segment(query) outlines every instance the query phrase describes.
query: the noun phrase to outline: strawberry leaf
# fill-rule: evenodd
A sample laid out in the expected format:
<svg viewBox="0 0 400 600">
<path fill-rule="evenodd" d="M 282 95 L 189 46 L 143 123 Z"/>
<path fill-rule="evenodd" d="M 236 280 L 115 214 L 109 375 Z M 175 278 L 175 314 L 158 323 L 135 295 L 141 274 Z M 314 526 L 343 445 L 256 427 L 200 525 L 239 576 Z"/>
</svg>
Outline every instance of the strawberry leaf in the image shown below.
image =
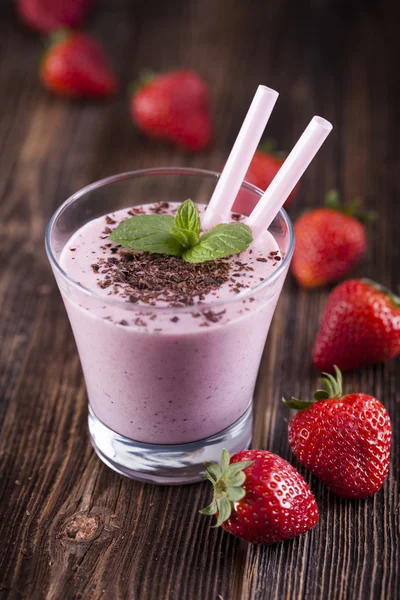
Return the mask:
<svg viewBox="0 0 400 600">
<path fill-rule="evenodd" d="M 273 138 L 269 137 L 263 139 L 256 150 L 272 156 L 277 159 L 283 161 L 287 158 L 287 153 L 283 151 L 277 151 L 277 141 Z"/>
<path fill-rule="evenodd" d="M 218 515 L 217 522 L 213 527 L 217 528 L 231 516 L 232 508 L 231 503 L 226 496 L 224 496 L 217 500 L 216 501 L 218 511 Z"/>
<path fill-rule="evenodd" d="M 221 471 L 220 466 L 216 464 L 211 462 L 208 462 L 204 463 L 207 469 L 208 474 L 210 475 L 215 482 L 219 480 L 221 476 Z"/>
<path fill-rule="evenodd" d="M 313 395 L 313 396 L 316 401 L 329 399 L 330 395 L 326 390 L 322 390 L 317 390 L 316 391 Z"/>
<path fill-rule="evenodd" d="M 240 500 L 245 497 L 246 492 L 245 491 L 242 487 L 235 487 L 229 486 L 227 490 L 227 496 L 230 502 L 236 502 Z"/>
<path fill-rule="evenodd" d="M 327 191 L 325 198 L 325 207 L 333 210 L 340 210 L 340 206 L 339 195 L 338 191 L 334 189 Z"/>
<path fill-rule="evenodd" d="M 292 397 L 291 400 L 286 400 L 283 396 L 282 398 L 282 402 L 289 408 L 300 410 L 305 409 L 311 406 L 316 402 L 314 401 L 303 401 Z"/>
<path fill-rule="evenodd" d="M 323 389 L 326 393 L 328 398 L 332 397 L 334 395 L 332 387 L 330 382 L 329 379 L 322 378 L 321 381 L 321 385 Z"/>
<path fill-rule="evenodd" d="M 128 86 L 128 91 L 130 95 L 132 95 L 138 92 L 144 87 L 153 81 L 155 77 L 154 73 L 150 71 L 143 71 L 140 75 L 139 79 Z"/>
<path fill-rule="evenodd" d="M 254 462 L 249 460 L 247 461 L 242 461 L 233 463 L 229 465 L 228 469 L 227 474 L 229 478 L 232 477 L 249 466 Z"/>
<path fill-rule="evenodd" d="M 48 40 L 48 44 L 51 46 L 58 44 L 64 43 L 72 37 L 73 33 L 70 29 L 66 28 L 60 28 L 55 31 L 49 36 Z"/>
<path fill-rule="evenodd" d="M 224 474 L 228 468 L 229 467 L 230 457 L 228 452 L 225 448 L 224 450 L 223 448 L 220 461 L 220 468 L 222 473 Z"/>
<path fill-rule="evenodd" d="M 228 519 L 235 508 L 234 503 L 238 502 L 245 497 L 246 491 L 242 486 L 246 479 L 246 475 L 242 470 L 251 465 L 254 461 L 242 461 L 230 464 L 230 457 L 228 451 L 223 449 L 219 465 L 214 463 L 206 462 L 205 465 L 207 469 L 205 476 L 213 485 L 214 491 L 214 497 L 212 503 L 200 511 L 201 514 L 210 515 L 218 513 L 217 521 L 215 527 L 219 526 Z"/>
<path fill-rule="evenodd" d="M 214 485 L 216 481 L 212 475 L 207 471 L 203 474 L 203 477 L 209 481 Z"/>
<path fill-rule="evenodd" d="M 324 204 L 326 208 L 337 211 L 354 218 L 364 225 L 368 225 L 376 220 L 377 214 L 373 211 L 363 211 L 361 208 L 361 203 L 359 199 L 356 199 L 343 206 L 340 201 L 340 195 L 338 191 L 333 188 L 326 193 Z"/>
<path fill-rule="evenodd" d="M 276 148 L 277 144 L 275 139 L 270 137 L 266 138 L 264 138 L 260 143 L 257 149 L 257 150 L 265 153 L 268 154 L 274 155 L 276 151 Z"/>
<path fill-rule="evenodd" d="M 338 365 L 334 365 L 334 369 L 336 376 L 338 386 L 340 386 L 340 393 L 342 390 L 343 378 L 340 369 L 336 366 Z"/>
<path fill-rule="evenodd" d="M 335 364 L 334 367 L 336 377 L 328 373 L 322 373 L 321 384 L 323 389 L 319 389 L 313 394 L 314 400 L 308 401 L 303 401 L 292 397 L 289 401 L 282 397 L 282 402 L 288 407 L 297 410 L 302 410 L 308 408 L 317 402 L 321 401 L 325 401 L 332 398 L 340 399 L 342 396 L 342 375 L 340 370 Z"/>
<path fill-rule="evenodd" d="M 321 381 L 322 385 L 330 394 L 329 398 L 340 398 L 342 394 L 342 380 L 340 371 L 339 370 L 340 379 L 336 378 L 332 375 L 328 373 L 321 374 L 324 376 Z M 336 374 L 337 374 L 338 369 L 336 365 L 334 366 Z"/>
<path fill-rule="evenodd" d="M 229 486 L 238 487 L 236 486 L 241 486 L 244 482 L 246 478 L 246 474 L 242 471 L 240 471 L 234 475 L 229 476 L 228 480 Z"/>
<path fill-rule="evenodd" d="M 217 510 L 217 504 L 215 500 L 213 499 L 212 503 L 199 511 L 201 514 L 209 516 L 216 514 Z"/>
</svg>

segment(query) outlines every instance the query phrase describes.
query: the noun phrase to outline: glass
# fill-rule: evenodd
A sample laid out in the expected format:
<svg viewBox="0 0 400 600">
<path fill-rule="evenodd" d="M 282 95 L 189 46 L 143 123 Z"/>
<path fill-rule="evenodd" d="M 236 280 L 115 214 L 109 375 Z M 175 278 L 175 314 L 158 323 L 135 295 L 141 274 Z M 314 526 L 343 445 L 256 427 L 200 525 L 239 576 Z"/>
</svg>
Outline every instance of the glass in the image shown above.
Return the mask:
<svg viewBox="0 0 400 600">
<path fill-rule="evenodd" d="M 231 453 L 250 447 L 252 433 L 252 401 L 259 366 L 269 327 L 294 250 L 294 237 L 292 223 L 283 209 L 269 228 L 281 250 L 283 260 L 270 277 L 230 299 L 189 307 L 145 307 L 103 296 L 71 279 L 60 265 L 61 252 L 72 235 L 86 223 L 100 216 L 141 204 L 170 201 L 182 201 L 189 197 L 200 203 L 207 203 L 216 185 L 218 174 L 203 170 L 180 168 L 159 168 L 116 175 L 90 185 L 73 195 L 52 216 L 46 232 L 46 250 L 70 320 L 85 377 L 89 402 L 89 428 L 92 445 L 101 459 L 114 470 L 129 477 L 154 483 L 173 484 L 194 482 L 201 478 L 204 461 L 218 461 L 223 447 Z M 197 319 L 193 319 L 194 309 L 202 316 L 207 311 L 227 311 L 230 320 L 224 324 L 208 320 L 207 327 L 199 327 Z M 178 316 L 175 330 L 147 331 L 142 321 L 154 314 L 166 323 Z M 244 182 L 239 193 L 239 201 L 254 205 L 263 192 Z M 113 322 L 107 319 L 107 311 L 113 314 Z"/>
</svg>

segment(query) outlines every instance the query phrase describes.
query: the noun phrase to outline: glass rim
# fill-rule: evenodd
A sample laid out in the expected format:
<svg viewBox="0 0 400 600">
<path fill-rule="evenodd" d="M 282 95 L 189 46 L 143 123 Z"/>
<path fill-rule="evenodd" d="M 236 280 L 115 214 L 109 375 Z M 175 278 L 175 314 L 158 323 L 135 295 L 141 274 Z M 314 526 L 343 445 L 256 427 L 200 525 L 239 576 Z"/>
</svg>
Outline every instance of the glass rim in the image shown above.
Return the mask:
<svg viewBox="0 0 400 600">
<path fill-rule="evenodd" d="M 49 220 L 45 233 L 45 248 L 50 264 L 68 284 L 73 286 L 79 292 L 96 299 L 106 304 L 126 310 L 137 310 L 138 306 L 131 303 L 124 303 L 111 297 L 105 296 L 81 284 L 68 275 L 60 265 L 54 254 L 51 244 L 50 237 L 53 228 L 58 218 L 65 209 L 85 195 L 97 189 L 118 181 L 151 175 L 180 175 L 199 176 L 219 178 L 221 173 L 209 170 L 187 167 L 175 167 L 171 166 L 141 169 L 119 173 L 96 181 L 82 188 L 70 196 L 58 207 Z M 285 256 L 275 271 L 266 279 L 246 289 L 233 297 L 205 303 L 199 305 L 202 310 L 216 307 L 241 301 L 249 296 L 266 288 L 280 276 L 290 261 L 294 252 L 295 238 L 293 223 L 285 210 L 282 207 L 276 216 L 281 216 L 286 224 L 289 236 L 289 246 Z M 193 311 L 194 306 L 180 306 L 176 307 L 164 306 L 144 306 L 140 305 L 140 309 L 146 311 Z M 241 187 L 250 191 L 261 197 L 264 193 L 261 189 L 244 180 Z"/>
</svg>

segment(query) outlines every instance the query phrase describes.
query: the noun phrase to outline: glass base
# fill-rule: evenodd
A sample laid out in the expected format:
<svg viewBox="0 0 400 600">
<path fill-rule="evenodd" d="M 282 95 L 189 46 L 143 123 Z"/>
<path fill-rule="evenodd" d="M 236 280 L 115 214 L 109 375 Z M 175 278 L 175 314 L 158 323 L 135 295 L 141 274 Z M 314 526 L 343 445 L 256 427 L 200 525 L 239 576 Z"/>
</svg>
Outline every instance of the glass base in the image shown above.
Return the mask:
<svg viewBox="0 0 400 600">
<path fill-rule="evenodd" d="M 219 433 L 204 439 L 189 443 L 174 445 L 164 445 L 146 444 L 129 439 L 115 432 L 104 425 L 95 415 L 89 404 L 89 428 L 92 444 L 97 454 L 104 463 L 117 472 L 130 478 L 150 483 L 171 485 L 186 484 L 200 481 L 204 472 L 204 462 L 208 461 L 219 462 L 222 450 L 225 447 L 231 455 L 250 446 L 252 435 L 252 404 L 246 411 L 234 424 Z"/>
</svg>

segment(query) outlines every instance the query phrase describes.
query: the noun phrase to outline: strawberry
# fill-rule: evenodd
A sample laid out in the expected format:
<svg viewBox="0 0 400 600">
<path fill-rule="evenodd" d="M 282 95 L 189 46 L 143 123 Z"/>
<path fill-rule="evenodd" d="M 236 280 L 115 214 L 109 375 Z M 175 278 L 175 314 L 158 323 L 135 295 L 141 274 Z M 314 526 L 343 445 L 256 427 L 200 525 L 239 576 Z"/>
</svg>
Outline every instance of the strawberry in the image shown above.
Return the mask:
<svg viewBox="0 0 400 600">
<path fill-rule="evenodd" d="M 199 512 L 206 515 L 217 515 L 216 527 L 221 525 L 227 531 L 248 542 L 259 544 L 273 543 L 302 534 L 316 525 L 318 518 L 318 507 L 308 485 L 295 468 L 282 458 L 270 452 L 259 450 L 251 450 L 238 452 L 230 459 L 228 451 L 223 450 L 220 465 L 212 463 L 205 463 L 207 470 L 204 476 L 214 485 L 214 497 L 212 503 Z"/>
<path fill-rule="evenodd" d="M 319 370 L 332 371 L 334 363 L 344 371 L 348 371 L 372 364 L 392 359 L 400 353 L 400 298 L 394 295 L 384 287 L 370 280 L 347 280 L 334 289 L 329 296 L 323 315 L 321 325 L 313 347 L 313 363 Z"/>
<path fill-rule="evenodd" d="M 50 46 L 43 56 L 40 68 L 40 77 L 43 84 L 49 91 L 60 95 L 78 98 L 101 98 L 113 95 L 117 89 L 117 80 L 111 69 L 108 58 L 102 46 L 93 38 L 85 34 L 62 30 L 50 37 Z"/>
<path fill-rule="evenodd" d="M 168 140 L 185 149 L 194 152 L 203 150 L 209 145 L 212 135 L 212 127 L 210 115 L 210 104 L 208 87 L 204 81 L 194 72 L 187 70 L 174 71 L 158 76 L 148 76 L 142 85 L 135 89 L 131 98 L 131 112 L 133 120 L 140 129 L 151 137 Z"/>
<path fill-rule="evenodd" d="M 93 0 L 17 0 L 16 4 L 18 13 L 22 21 L 31 28 L 41 33 L 51 33 L 62 27 L 69 27 L 74 28 L 80 26 L 88 12 Z"/>
<path fill-rule="evenodd" d="M 244 180 L 265 191 L 266 190 L 283 164 L 285 157 L 282 153 L 276 153 L 274 149 L 275 145 L 274 140 L 268 139 L 260 145 L 253 158 Z M 258 201 L 253 194 L 248 194 L 242 189 L 239 193 L 233 206 L 232 211 L 249 216 Z M 298 192 L 299 185 L 297 184 L 287 199 L 284 205 L 286 209 L 294 200 Z"/>
<path fill-rule="evenodd" d="M 360 221 L 370 219 L 371 215 L 358 215 L 358 201 L 351 204 L 342 212 L 339 207 L 338 196 L 336 192 L 332 191 L 327 194 L 326 207 L 310 211 L 299 218 L 295 224 L 296 246 L 292 262 L 292 272 L 301 285 L 308 288 L 315 288 L 337 280 L 343 276 L 360 260 L 366 249 L 366 236 L 364 226 Z"/>
<path fill-rule="evenodd" d="M 289 422 L 289 443 L 296 458 L 336 494 L 344 498 L 359 499 L 372 495 L 380 490 L 388 472 L 392 431 L 390 418 L 384 406 L 374 397 L 361 393 L 342 395 L 342 378 L 340 370 L 335 366 L 336 378 L 326 373 L 322 380 L 323 389 L 314 394 L 314 401 L 303 402 L 294 398 L 288 402 L 284 401 L 289 407 L 302 410 Z"/>
</svg>

